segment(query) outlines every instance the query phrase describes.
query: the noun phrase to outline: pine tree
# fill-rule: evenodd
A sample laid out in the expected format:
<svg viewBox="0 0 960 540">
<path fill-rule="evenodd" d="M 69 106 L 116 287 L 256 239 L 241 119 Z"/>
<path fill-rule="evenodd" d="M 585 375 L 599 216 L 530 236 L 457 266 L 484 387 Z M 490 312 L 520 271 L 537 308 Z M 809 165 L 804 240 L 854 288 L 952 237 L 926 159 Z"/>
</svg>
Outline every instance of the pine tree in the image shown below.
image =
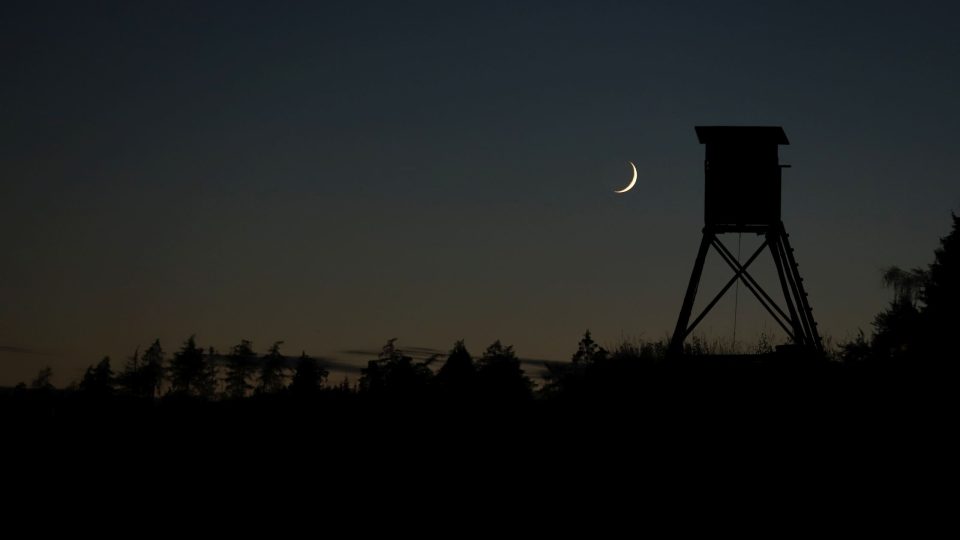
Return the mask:
<svg viewBox="0 0 960 540">
<path fill-rule="evenodd" d="M 249 381 L 255 369 L 255 365 L 256 355 L 252 349 L 252 343 L 248 340 L 242 340 L 239 344 L 235 345 L 227 358 L 226 369 L 226 395 L 231 398 L 238 399 L 246 397 L 247 393 L 252 387 Z"/>
<path fill-rule="evenodd" d="M 395 344 L 397 338 L 392 338 L 385 344 L 377 360 L 371 360 L 361 372 L 360 387 L 362 391 L 378 393 L 395 397 L 411 398 L 422 397 L 433 375 L 432 371 L 422 362 L 414 363 L 412 358 L 404 354 Z"/>
<path fill-rule="evenodd" d="M 921 311 L 921 341 L 920 346 L 925 361 L 948 360 L 956 356 L 955 334 L 960 327 L 960 217 L 952 215 L 952 231 L 940 240 L 940 247 L 935 250 L 934 262 L 928 267 L 927 280 L 920 296 L 924 305 Z"/>
<path fill-rule="evenodd" d="M 299 360 L 289 388 L 291 392 L 296 395 L 312 395 L 317 393 L 320 389 L 323 382 L 328 376 L 328 371 L 319 365 L 318 361 L 302 352 Z"/>
<path fill-rule="evenodd" d="M 54 389 L 54 385 L 52 383 L 53 372 L 52 367 L 47 366 L 38 371 L 37 375 L 31 383 L 31 388 L 39 390 L 44 390 L 46 391 Z"/>
<path fill-rule="evenodd" d="M 162 387 L 165 374 L 165 355 L 158 338 L 155 340 L 142 355 L 140 362 L 141 381 L 143 394 L 145 397 L 154 398 L 159 397 Z"/>
<path fill-rule="evenodd" d="M 476 367 L 470 354 L 466 348 L 463 339 L 455 343 L 442 367 L 437 374 L 436 381 L 448 394 L 454 394 L 466 397 L 473 392 L 476 382 Z"/>
<path fill-rule="evenodd" d="M 285 359 L 280 352 L 280 346 L 284 341 L 277 341 L 271 347 L 268 353 L 263 356 L 260 372 L 260 379 L 258 388 L 258 392 L 263 393 L 272 393 L 280 391 L 284 386 L 286 375 Z"/>
<path fill-rule="evenodd" d="M 574 365 L 587 365 L 607 358 L 608 352 L 597 344 L 592 338 L 588 328 L 578 345 L 578 349 L 571 359 Z"/>
<path fill-rule="evenodd" d="M 482 393 L 488 398 L 498 401 L 505 401 L 510 402 L 527 400 L 532 397 L 533 383 L 525 374 L 511 346 L 504 346 L 498 339 L 487 348 L 478 363 L 478 382 Z"/>
<path fill-rule="evenodd" d="M 173 391 L 187 395 L 208 398 L 212 396 L 216 383 L 216 373 L 215 369 L 201 348 L 197 347 L 194 336 L 190 336 L 171 361 L 171 374 Z"/>
<path fill-rule="evenodd" d="M 111 367 L 109 357 L 105 357 L 95 366 L 89 366 L 79 386 L 79 390 L 89 395 L 102 396 L 108 396 L 112 394 L 114 390 L 114 374 Z"/>
</svg>

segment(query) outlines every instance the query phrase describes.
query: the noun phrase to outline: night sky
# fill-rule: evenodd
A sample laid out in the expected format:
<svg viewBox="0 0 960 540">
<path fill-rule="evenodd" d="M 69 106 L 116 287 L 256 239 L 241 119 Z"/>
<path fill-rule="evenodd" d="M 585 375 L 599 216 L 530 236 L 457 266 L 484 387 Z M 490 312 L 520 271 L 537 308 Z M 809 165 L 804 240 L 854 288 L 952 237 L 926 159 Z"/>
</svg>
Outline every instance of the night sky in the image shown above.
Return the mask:
<svg viewBox="0 0 960 540">
<path fill-rule="evenodd" d="M 201 345 L 225 350 L 245 337 L 260 351 L 281 339 L 287 354 L 307 353 L 361 364 L 368 358 L 343 351 L 378 348 L 390 337 L 407 346 L 447 349 L 462 337 L 475 355 L 498 337 L 524 357 L 567 360 L 587 327 L 606 346 L 625 339 L 662 339 L 673 328 L 697 249 L 703 220 L 703 152 L 692 127 L 711 124 L 782 125 L 792 144 L 783 148 L 783 215 L 821 331 L 839 342 L 855 336 L 891 298 L 880 282 L 881 266 L 925 266 L 960 205 L 960 183 L 953 158 L 960 113 L 960 8 L 953 2 L 297 2 L 233 2 L 5 2 L 0 10 L 0 242 L 0 386 L 28 380 L 44 365 L 53 366 L 59 386 L 79 378 L 86 366 L 109 354 L 118 369 L 126 356 L 158 337 L 169 353 L 193 332 Z M 777 327 L 741 288 L 736 337 L 748 341 Z M 728 297 L 698 330 L 707 338 L 731 339 L 734 298 Z M 713 256 L 701 284 L 701 306 L 730 274 Z M 630 180 L 629 159 L 640 169 L 637 187 L 625 195 L 612 194 Z M 744 258 L 758 238 L 743 236 Z M 737 235 L 723 239 L 736 252 Z"/>
</svg>

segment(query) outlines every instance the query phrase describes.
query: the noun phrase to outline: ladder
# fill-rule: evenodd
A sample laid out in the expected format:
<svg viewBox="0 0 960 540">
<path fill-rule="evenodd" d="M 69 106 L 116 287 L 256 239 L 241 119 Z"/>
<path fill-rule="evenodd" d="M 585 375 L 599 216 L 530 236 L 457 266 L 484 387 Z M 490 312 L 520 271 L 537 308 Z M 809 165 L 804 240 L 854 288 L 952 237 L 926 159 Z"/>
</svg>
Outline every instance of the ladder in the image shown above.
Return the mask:
<svg viewBox="0 0 960 540">
<path fill-rule="evenodd" d="M 669 350 L 671 354 L 682 354 L 682 343 L 736 281 L 740 280 L 781 327 L 796 346 L 823 353 L 823 346 L 798 266 L 784 226 L 781 221 L 773 224 L 759 226 L 715 227 L 705 227 L 700 247 Z M 689 323 L 700 279 L 707 253 L 712 246 L 735 274 L 694 320 Z M 748 268 L 765 249 L 769 249 L 773 257 L 787 310 L 785 312 L 748 272 Z M 742 264 L 719 239 L 718 234 L 745 231 L 765 235 L 765 240 L 746 262 Z"/>
</svg>

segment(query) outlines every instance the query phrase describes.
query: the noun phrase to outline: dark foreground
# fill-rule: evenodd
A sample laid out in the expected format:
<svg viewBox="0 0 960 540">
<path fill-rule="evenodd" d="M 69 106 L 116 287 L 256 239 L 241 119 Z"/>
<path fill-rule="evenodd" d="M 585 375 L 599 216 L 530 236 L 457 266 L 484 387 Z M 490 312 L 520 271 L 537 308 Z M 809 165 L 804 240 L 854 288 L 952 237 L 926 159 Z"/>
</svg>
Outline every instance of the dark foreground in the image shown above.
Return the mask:
<svg viewBox="0 0 960 540">
<path fill-rule="evenodd" d="M 491 398 L 467 401 L 455 395 L 380 395 L 328 390 L 305 397 L 287 393 L 214 401 L 170 395 L 158 400 L 57 391 L 5 391 L 0 398 L 0 412 L 5 430 L 7 493 L 31 504 L 69 506 L 111 500 L 110 508 L 147 508 L 161 524 L 189 518 L 232 528 L 252 520 L 334 521 L 333 529 L 347 534 L 432 528 L 456 536 L 489 526 L 492 534 L 516 523 L 532 524 L 531 534 L 563 534 L 575 522 L 589 537 L 617 535 L 657 523 L 677 531 L 754 527 L 760 530 L 823 531 L 819 523 L 844 519 L 873 524 L 898 522 L 904 532 L 919 533 L 937 521 L 910 518 L 918 507 L 929 516 L 944 515 L 948 499 L 935 495 L 956 480 L 956 416 L 951 378 L 915 370 L 859 369 L 828 363 L 789 365 L 714 358 L 643 367 L 644 378 L 614 372 L 552 394 L 514 401 Z M 444 519 L 459 520 L 448 530 Z"/>
<path fill-rule="evenodd" d="M 4 389 L 0 395 L 0 418 L 13 438 L 30 447 L 32 441 L 50 441 L 62 448 L 97 447 L 102 442 L 121 441 L 144 452 L 184 450 L 191 445 L 230 448 L 238 452 L 289 444 L 323 455 L 357 451 L 414 453 L 442 457 L 451 448 L 510 447 L 563 452 L 562 448 L 586 447 L 593 452 L 647 451 L 695 444 L 701 457 L 747 442 L 762 444 L 769 455 L 778 444 L 843 453 L 837 445 L 872 441 L 884 445 L 931 442 L 956 429 L 954 376 L 946 371 L 848 366 L 832 362 L 794 363 L 720 356 L 655 364 L 568 380 L 565 387 L 524 397 L 450 393 L 426 390 L 421 393 L 376 393 L 327 388 L 304 396 L 286 392 L 235 399 L 210 400 L 173 394 L 155 400 L 117 394 L 95 395 L 74 390 Z"/>
</svg>

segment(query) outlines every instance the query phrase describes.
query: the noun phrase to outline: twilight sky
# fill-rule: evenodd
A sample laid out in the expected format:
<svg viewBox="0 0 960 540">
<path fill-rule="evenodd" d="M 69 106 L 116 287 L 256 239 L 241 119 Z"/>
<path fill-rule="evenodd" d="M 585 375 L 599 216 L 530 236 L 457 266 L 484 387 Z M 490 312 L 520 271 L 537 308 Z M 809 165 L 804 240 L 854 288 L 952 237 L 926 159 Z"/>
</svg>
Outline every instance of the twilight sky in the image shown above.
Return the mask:
<svg viewBox="0 0 960 540">
<path fill-rule="evenodd" d="M 224 350 L 245 337 L 260 351 L 282 339 L 288 354 L 309 353 L 361 364 L 367 358 L 342 351 L 377 348 L 393 336 L 403 345 L 446 349 L 462 337 L 475 355 L 496 338 L 514 345 L 521 356 L 567 360 L 587 327 L 601 343 L 665 337 L 675 324 L 702 228 L 703 152 L 692 126 L 713 124 L 782 125 L 792 144 L 783 148 L 783 214 L 822 333 L 844 341 L 869 324 L 891 295 L 880 286 L 879 267 L 926 265 L 960 205 L 953 136 L 960 125 L 960 7 L 951 2 L 516 2 L 211 2 L 5 2 L 0 12 L 0 386 L 30 379 L 44 364 L 54 366 L 57 385 L 79 378 L 85 366 L 109 354 L 118 368 L 133 349 L 158 337 L 169 353 L 194 332 L 200 344 Z M 736 337 L 748 341 L 776 326 L 741 288 Z M 734 310 L 732 295 L 697 329 L 709 338 L 731 339 Z M 713 255 L 705 271 L 699 305 L 730 275 Z M 611 193 L 629 180 L 629 159 L 640 169 L 638 187 L 624 196 Z M 744 258 L 758 239 L 742 237 Z M 769 271 L 759 271 L 760 282 L 773 286 Z M 773 269 L 765 256 L 757 270 Z M 736 252 L 737 236 L 724 240 Z"/>
</svg>

